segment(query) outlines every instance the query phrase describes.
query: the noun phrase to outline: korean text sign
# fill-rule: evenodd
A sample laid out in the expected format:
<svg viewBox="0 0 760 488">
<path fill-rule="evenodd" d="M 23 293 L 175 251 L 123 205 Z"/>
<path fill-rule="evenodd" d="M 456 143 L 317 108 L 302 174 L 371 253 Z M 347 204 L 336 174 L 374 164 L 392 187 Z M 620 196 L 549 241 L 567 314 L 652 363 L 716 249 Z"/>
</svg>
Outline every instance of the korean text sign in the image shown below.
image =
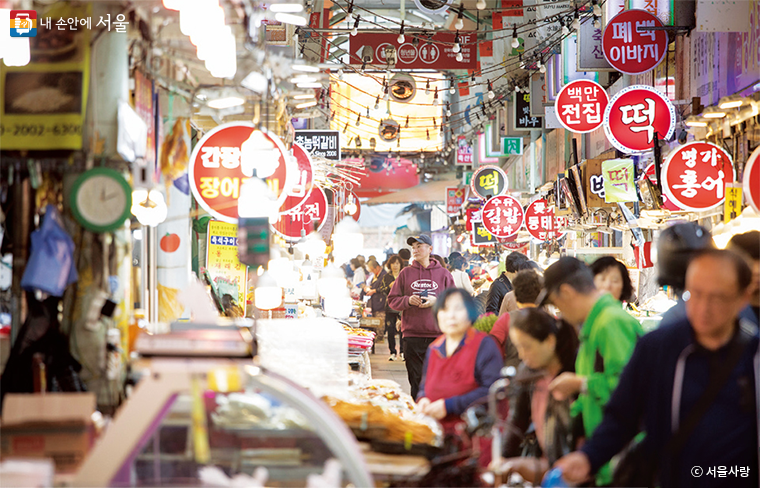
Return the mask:
<svg viewBox="0 0 760 488">
<path fill-rule="evenodd" d="M 522 206 L 518 200 L 509 195 L 502 195 L 491 198 L 487 201 L 482 210 L 482 216 L 483 224 L 490 233 L 498 238 L 505 238 L 516 234 L 523 225 L 524 213 Z"/>
<path fill-rule="evenodd" d="M 545 199 L 539 199 L 532 202 L 527 208 L 525 214 L 525 224 L 528 231 L 533 238 L 541 241 L 545 241 L 554 237 L 559 237 L 559 233 L 557 227 L 557 220 L 554 213 L 554 208 L 549 206 Z"/>
<path fill-rule="evenodd" d="M 663 27 L 662 23 L 657 17 L 646 11 L 633 9 L 624 11 L 618 14 L 609 21 L 603 33 L 602 42 L 604 55 L 608 63 L 620 72 L 633 75 L 645 73 L 655 68 L 662 60 L 667 53 L 668 41 L 667 33 L 663 30 L 642 30 L 649 28 Z"/>
<path fill-rule="evenodd" d="M 216 281 L 220 277 L 231 283 L 237 284 L 238 296 L 234 297 L 239 304 L 245 304 L 247 280 L 247 267 L 238 261 L 237 225 L 219 221 L 209 220 L 206 265 L 212 280 Z"/>
<path fill-rule="evenodd" d="M 749 204 L 753 207 L 756 212 L 760 212 L 760 146 L 753 151 L 745 166 L 743 177 L 743 190 Z"/>
<path fill-rule="evenodd" d="M 315 186 L 307 198 L 298 206 L 280 215 L 278 220 L 272 227 L 275 232 L 284 238 L 289 241 L 299 241 L 302 237 L 302 231 L 306 236 L 316 227 L 317 233 L 323 226 L 326 219 L 328 202 L 324 192 L 320 187 Z"/>
<path fill-rule="evenodd" d="M 522 130 L 541 129 L 543 124 L 543 117 L 536 117 L 531 115 L 530 110 L 530 93 L 519 92 L 519 93 L 515 92 L 514 105 L 515 114 L 514 118 L 515 130 Z"/>
<path fill-rule="evenodd" d="M 471 183 L 471 187 L 474 193 L 481 198 L 485 199 L 503 194 L 508 189 L 508 182 L 506 174 L 499 168 L 495 166 L 481 166 L 473 175 Z"/>
<path fill-rule="evenodd" d="M 464 188 L 450 187 L 446 187 L 446 208 L 447 214 L 452 215 L 457 215 L 462 206 L 464 202 Z"/>
<path fill-rule="evenodd" d="M 315 130 L 316 131 L 306 130 L 297 130 L 295 137 L 294 142 L 300 145 L 310 155 L 340 162 L 341 158 L 340 142 L 339 138 L 340 134 L 339 131 Z"/>
<path fill-rule="evenodd" d="M 287 192 L 287 197 L 279 209 L 281 214 L 289 211 L 299 206 L 308 197 L 312 190 L 314 173 L 312 161 L 305 149 L 297 143 L 293 143 L 292 148 L 293 155 L 296 159 L 297 167 L 296 177 L 293 184 Z"/>
<path fill-rule="evenodd" d="M 734 182 L 734 171 L 730 156 L 720 147 L 714 144 L 705 142 L 692 142 L 678 148 L 670 153 L 662 170 L 662 185 L 667 197 L 680 207 L 692 211 L 702 211 L 711 209 L 723 203 L 725 196 L 725 184 Z"/>
<path fill-rule="evenodd" d="M 651 87 L 644 85 L 633 85 L 622 90 L 612 98 L 605 111 L 604 118 L 604 127 L 607 138 L 614 147 L 627 154 L 640 154 L 652 150 L 656 132 L 659 139 L 670 139 L 675 129 L 676 115 L 675 108 L 663 93 Z"/>
<path fill-rule="evenodd" d="M 633 159 L 613 159 L 602 162 L 602 173 L 604 189 L 604 198 L 606 203 L 631 202 L 638 200 L 634 179 L 635 174 L 634 163 Z"/>
<path fill-rule="evenodd" d="M 606 91 L 597 83 L 591 80 L 579 79 L 565 85 L 557 96 L 555 103 L 557 117 L 562 125 L 568 130 L 578 133 L 585 133 L 593 131 L 602 125 L 604 112 L 609 101 Z"/>
<path fill-rule="evenodd" d="M 473 151 L 472 147 L 468 144 L 465 136 L 459 136 L 457 142 L 457 154 L 456 165 L 469 165 L 473 164 Z"/>
<path fill-rule="evenodd" d="M 292 183 L 287 177 L 293 178 L 296 172 L 295 163 L 286 155 L 286 151 L 278 137 L 265 131 L 253 137 L 255 128 L 252 123 L 235 122 L 221 125 L 208 132 L 196 145 L 190 158 L 189 167 L 189 180 L 193 195 L 201 207 L 219 220 L 231 223 L 238 223 L 238 201 L 243 180 L 251 176 L 255 170 L 258 176 L 263 177 L 277 198 L 280 205 L 284 203 Z M 261 144 L 261 147 L 249 147 L 252 143 Z"/>
</svg>

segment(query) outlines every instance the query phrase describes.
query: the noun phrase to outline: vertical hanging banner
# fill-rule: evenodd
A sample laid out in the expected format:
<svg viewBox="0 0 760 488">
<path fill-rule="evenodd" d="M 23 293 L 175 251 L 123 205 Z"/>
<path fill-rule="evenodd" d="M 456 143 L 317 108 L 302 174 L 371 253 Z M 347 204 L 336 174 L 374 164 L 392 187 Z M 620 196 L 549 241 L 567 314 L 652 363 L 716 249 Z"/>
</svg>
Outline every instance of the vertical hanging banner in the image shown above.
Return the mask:
<svg viewBox="0 0 760 488">
<path fill-rule="evenodd" d="M 633 85 L 622 90 L 615 95 L 608 104 L 604 114 L 604 128 L 608 139 L 613 146 L 624 153 L 633 154 L 640 154 L 652 150 L 655 132 L 661 141 L 669 139 L 675 130 L 676 116 L 675 108 L 665 95 L 653 88 L 645 85 Z"/>
<path fill-rule="evenodd" d="M 543 118 L 532 116 L 530 108 L 530 93 L 519 92 L 514 92 L 514 102 L 514 130 L 522 130 L 541 129 L 543 124 Z"/>
<path fill-rule="evenodd" d="M 0 147 L 4 150 L 82 150 L 82 130 L 87 104 L 90 73 L 90 28 L 68 29 L 72 19 L 75 26 L 91 17 L 91 5 L 73 6 L 66 2 L 59 2 L 42 12 L 37 21 L 36 36 L 29 38 L 31 63 L 20 67 L 8 67 L 0 62 Z M 57 22 L 63 22 L 64 28 L 57 27 Z M 10 36 L 7 30 L 1 35 Z M 3 25 L 8 26 L 8 16 Z M 41 21 L 44 16 L 48 23 Z M 7 9 L 3 14 L 9 16 Z"/>
<path fill-rule="evenodd" d="M 469 145 L 465 136 L 458 136 L 457 142 L 456 165 L 462 166 L 471 165 L 473 164 L 473 151 L 472 146 Z"/>
<path fill-rule="evenodd" d="M 726 198 L 724 204 L 724 223 L 728 223 L 742 213 L 742 185 L 735 183 L 726 183 L 725 188 L 725 192 Z"/>
<path fill-rule="evenodd" d="M 602 27 L 594 27 L 593 19 L 587 18 L 582 21 L 578 35 L 577 64 L 577 69 L 583 71 L 614 71 L 604 56 L 602 44 Z M 609 4 L 613 0 L 609 0 L 605 3 Z"/>
<path fill-rule="evenodd" d="M 247 280 L 247 267 L 238 261 L 237 230 L 237 225 L 225 222 L 210 220 L 208 226 L 208 233 L 206 267 L 220 294 L 220 299 L 226 294 L 230 294 L 238 304 L 245 304 Z"/>
<path fill-rule="evenodd" d="M 501 195 L 489 199 L 484 206 L 482 212 L 483 223 L 488 231 L 496 238 L 506 238 L 516 234 L 523 225 L 524 215 L 524 211 L 519 201 L 510 195 Z"/>
<path fill-rule="evenodd" d="M 604 112 L 609 101 L 608 95 L 602 86 L 592 80 L 576 80 L 564 86 L 558 95 L 555 102 L 556 114 L 563 127 L 572 132 L 581 133 L 591 132 L 602 125 Z"/>
<path fill-rule="evenodd" d="M 508 186 L 508 180 L 506 175 L 501 168 L 494 166 L 482 166 L 475 171 L 471 183 L 471 188 L 475 195 L 482 199 L 488 199 L 492 197 L 504 194 L 507 190 Z"/>
<path fill-rule="evenodd" d="M 657 17 L 644 10 L 626 10 L 617 15 L 609 21 L 603 33 L 602 42 L 604 55 L 607 61 L 612 67 L 621 72 L 632 75 L 645 73 L 652 70 L 660 63 L 667 53 L 668 35 L 664 30 L 641 30 L 647 28 L 662 28 L 663 24 Z"/>
<path fill-rule="evenodd" d="M 146 124 L 148 129 L 147 136 L 147 146 L 145 154 L 145 164 L 151 172 L 155 170 L 156 158 L 156 147 L 155 120 L 153 98 L 153 82 L 146 77 L 141 71 L 136 70 L 134 74 L 135 84 L 135 110 L 140 117 Z"/>
<path fill-rule="evenodd" d="M 667 197 L 680 207 L 687 210 L 699 212 L 714 208 L 722 204 L 725 199 L 725 184 L 734 182 L 734 171 L 730 155 L 720 147 L 714 144 L 705 142 L 692 142 L 678 148 L 670 153 L 662 169 L 662 187 Z"/>
<path fill-rule="evenodd" d="M 602 171 L 604 190 L 604 198 L 606 203 L 631 202 L 638 200 L 634 178 L 635 172 L 633 159 L 613 159 L 602 162 Z"/>
<path fill-rule="evenodd" d="M 562 40 L 562 86 L 573 81 L 583 79 L 598 81 L 600 75 L 595 71 L 582 71 L 578 70 L 578 38 L 576 33 L 573 33 Z M 585 22 L 593 22 L 588 19 L 585 19 Z"/>
<path fill-rule="evenodd" d="M 743 177 L 743 187 L 744 193 L 748 202 L 756 212 L 760 213 L 760 146 L 753 151 L 745 166 Z"/>
<path fill-rule="evenodd" d="M 453 187 L 446 187 L 445 191 L 446 193 L 446 210 L 448 215 L 453 216 L 458 214 L 464 202 L 464 195 L 465 191 L 463 188 Z"/>
</svg>

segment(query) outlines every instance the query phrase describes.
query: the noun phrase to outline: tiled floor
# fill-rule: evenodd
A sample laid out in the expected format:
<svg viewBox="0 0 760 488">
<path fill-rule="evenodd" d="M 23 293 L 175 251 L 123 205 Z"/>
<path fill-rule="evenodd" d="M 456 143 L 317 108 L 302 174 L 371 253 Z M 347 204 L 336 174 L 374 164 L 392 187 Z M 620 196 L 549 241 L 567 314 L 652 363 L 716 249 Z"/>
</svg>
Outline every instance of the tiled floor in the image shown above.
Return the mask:
<svg viewBox="0 0 760 488">
<path fill-rule="evenodd" d="M 383 340 L 382 342 L 376 342 L 375 349 L 375 354 L 370 354 L 370 359 L 372 371 L 372 377 L 375 379 L 387 379 L 395 381 L 399 384 L 406 393 L 410 393 L 410 386 L 408 380 L 405 364 L 403 361 L 389 361 L 390 354 L 387 341 Z"/>
</svg>

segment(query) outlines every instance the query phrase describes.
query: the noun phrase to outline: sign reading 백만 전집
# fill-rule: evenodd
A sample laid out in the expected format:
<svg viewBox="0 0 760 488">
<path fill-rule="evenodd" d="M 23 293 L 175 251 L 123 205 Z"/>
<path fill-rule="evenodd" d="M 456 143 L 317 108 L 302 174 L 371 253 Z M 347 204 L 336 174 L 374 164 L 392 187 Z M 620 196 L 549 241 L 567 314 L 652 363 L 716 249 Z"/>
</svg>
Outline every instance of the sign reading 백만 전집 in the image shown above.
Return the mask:
<svg viewBox="0 0 760 488">
<path fill-rule="evenodd" d="M 505 238 L 516 234 L 523 224 L 524 215 L 524 211 L 519 201 L 510 195 L 501 195 L 489 199 L 484 206 L 482 212 L 482 217 L 483 223 L 488 231 L 497 238 Z"/>
<path fill-rule="evenodd" d="M 604 127 L 607 138 L 614 147 L 627 154 L 640 154 L 652 150 L 655 132 L 660 140 L 670 138 L 675 130 L 676 116 L 675 108 L 663 93 L 651 87 L 644 85 L 633 85 L 622 90 L 611 99 L 605 111 L 604 118 Z"/>
<path fill-rule="evenodd" d="M 668 36 L 664 30 L 643 30 L 649 28 L 662 28 L 663 24 L 657 17 L 646 11 L 633 9 L 621 12 L 610 20 L 604 30 L 602 38 L 603 52 L 608 63 L 620 72 L 632 75 L 641 74 L 650 71 L 660 64 L 667 52 Z"/>
<path fill-rule="evenodd" d="M 591 80 L 580 79 L 571 82 L 564 86 L 556 98 L 555 104 L 557 117 L 562 125 L 567 129 L 573 132 L 580 133 L 590 132 L 602 125 L 604 112 L 609 101 L 608 95 L 602 86 Z"/>
<path fill-rule="evenodd" d="M 277 198 L 278 203 L 282 205 L 287 197 L 297 170 L 279 138 L 265 130 L 259 131 L 252 123 L 242 122 L 235 122 L 219 126 L 206 133 L 193 150 L 188 167 L 189 180 L 193 195 L 201 207 L 219 220 L 231 223 L 238 223 L 238 201 L 243 180 L 252 176 L 254 172 L 265 181 Z"/>
<path fill-rule="evenodd" d="M 662 169 L 662 187 L 668 198 L 681 208 L 692 211 L 702 211 L 711 209 L 723 203 L 725 196 L 725 184 L 734 182 L 734 171 L 730 155 L 720 147 L 714 144 L 706 142 L 691 142 L 678 148 L 670 153 Z"/>
</svg>

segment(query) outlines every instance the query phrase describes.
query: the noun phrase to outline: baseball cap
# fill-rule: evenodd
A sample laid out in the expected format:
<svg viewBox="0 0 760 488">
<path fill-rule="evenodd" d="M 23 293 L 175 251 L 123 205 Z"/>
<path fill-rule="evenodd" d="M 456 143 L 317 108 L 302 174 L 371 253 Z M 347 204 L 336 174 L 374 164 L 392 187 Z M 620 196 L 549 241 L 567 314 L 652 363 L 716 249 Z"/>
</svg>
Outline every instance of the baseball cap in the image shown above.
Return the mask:
<svg viewBox="0 0 760 488">
<path fill-rule="evenodd" d="M 432 241 L 429 235 L 421 234 L 418 236 L 412 236 L 407 239 L 407 245 L 411 245 L 416 242 L 427 244 L 431 246 L 432 246 Z"/>
<path fill-rule="evenodd" d="M 536 305 L 540 307 L 549 303 L 549 295 L 558 290 L 561 284 L 571 282 L 580 274 L 586 273 L 590 276 L 593 276 L 588 266 L 581 261 L 573 257 L 566 256 L 561 258 L 547 268 L 544 272 L 544 288 L 541 292 L 536 300 Z"/>
</svg>

